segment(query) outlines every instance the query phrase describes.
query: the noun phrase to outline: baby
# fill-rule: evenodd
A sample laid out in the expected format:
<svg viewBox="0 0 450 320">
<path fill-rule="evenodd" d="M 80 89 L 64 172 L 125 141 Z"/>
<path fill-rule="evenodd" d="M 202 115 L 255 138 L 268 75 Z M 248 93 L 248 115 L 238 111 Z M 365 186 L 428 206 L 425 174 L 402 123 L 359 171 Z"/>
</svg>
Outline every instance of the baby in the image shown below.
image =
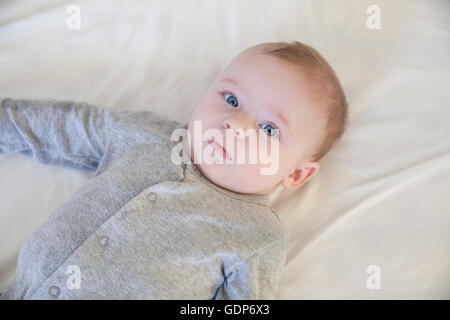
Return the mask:
<svg viewBox="0 0 450 320">
<path fill-rule="evenodd" d="M 27 239 L 20 250 L 15 280 L 0 297 L 6 299 L 274 299 L 288 253 L 288 241 L 276 212 L 268 206 L 268 196 L 279 184 L 288 189 L 300 187 L 318 172 L 320 160 L 343 134 L 347 119 L 347 104 L 343 90 L 333 70 L 316 50 L 299 42 L 276 42 L 256 45 L 242 52 L 228 65 L 193 112 L 188 124 L 182 124 L 149 111 L 114 111 L 80 103 L 50 100 L 0 100 L 0 153 L 17 152 L 32 156 L 43 163 L 93 171 L 95 177 L 52 213 L 46 222 Z M 261 150 L 263 140 L 268 142 L 269 161 L 248 162 L 257 149 Z M 262 174 L 262 169 L 275 160 L 277 164 L 270 174 Z M 257 134 L 256 144 L 251 145 L 249 131 Z M 207 156 L 213 154 L 215 161 L 202 161 Z M 244 155 L 244 163 L 235 160 Z M 177 132 L 185 132 L 175 139 Z"/>
</svg>

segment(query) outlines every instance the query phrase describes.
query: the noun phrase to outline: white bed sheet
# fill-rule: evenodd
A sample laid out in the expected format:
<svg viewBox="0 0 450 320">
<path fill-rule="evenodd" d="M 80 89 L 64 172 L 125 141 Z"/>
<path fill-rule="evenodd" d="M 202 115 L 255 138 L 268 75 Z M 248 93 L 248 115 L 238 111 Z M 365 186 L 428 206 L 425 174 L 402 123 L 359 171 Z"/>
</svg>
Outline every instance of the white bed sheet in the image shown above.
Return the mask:
<svg viewBox="0 0 450 320">
<path fill-rule="evenodd" d="M 0 96 L 19 98 L 52 98 L 82 101 L 117 110 L 151 110 L 185 122 L 207 88 L 230 60 L 243 49 L 260 42 L 300 40 L 317 48 L 333 66 L 342 83 L 350 104 L 350 122 L 348 130 L 340 142 L 322 161 L 319 174 L 298 191 L 274 191 L 272 202 L 280 214 L 290 240 L 291 248 L 277 297 L 281 299 L 418 299 L 450 299 L 450 146 L 449 107 L 450 7 L 449 1 L 375 1 L 381 11 L 381 30 L 369 30 L 366 26 L 368 1 L 163 1 L 19 1 L 0 1 Z M 0 157 L 0 292 L 14 277 L 16 261 L 21 244 L 52 212 L 93 177 L 90 173 L 44 165 L 22 155 L 3 153 Z M 81 28 L 72 30 L 66 26 L 68 5 L 80 6 Z M 380 289 L 369 289 L 367 268 L 371 265 L 380 267 Z"/>
</svg>

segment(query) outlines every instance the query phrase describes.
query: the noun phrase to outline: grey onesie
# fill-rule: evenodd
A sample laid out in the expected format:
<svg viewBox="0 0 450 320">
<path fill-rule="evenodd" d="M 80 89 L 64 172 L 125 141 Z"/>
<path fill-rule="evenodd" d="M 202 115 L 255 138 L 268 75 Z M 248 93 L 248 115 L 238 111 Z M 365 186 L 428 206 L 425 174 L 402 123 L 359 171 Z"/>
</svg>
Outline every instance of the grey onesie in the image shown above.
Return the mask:
<svg viewBox="0 0 450 320">
<path fill-rule="evenodd" d="M 276 212 L 269 208 L 267 196 L 236 193 L 220 187 L 206 178 L 193 163 L 183 162 L 177 165 L 171 161 L 171 149 L 181 142 L 170 140 L 174 129 L 188 127 L 150 111 L 114 111 L 82 103 L 53 100 L 28 100 L 0 99 L 0 153 L 19 152 L 46 164 L 90 170 L 94 177 L 69 200 L 56 209 L 42 225 L 25 242 L 20 250 L 15 281 L 1 294 L 0 299 L 270 299 L 274 298 L 287 255 L 288 241 Z"/>
</svg>

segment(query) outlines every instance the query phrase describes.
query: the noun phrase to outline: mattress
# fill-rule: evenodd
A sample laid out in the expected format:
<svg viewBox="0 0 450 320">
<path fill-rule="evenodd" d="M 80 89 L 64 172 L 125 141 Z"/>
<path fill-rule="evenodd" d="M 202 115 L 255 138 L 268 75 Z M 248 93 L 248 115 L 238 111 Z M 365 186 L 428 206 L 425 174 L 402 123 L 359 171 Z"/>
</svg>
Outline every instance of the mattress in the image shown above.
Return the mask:
<svg viewBox="0 0 450 320">
<path fill-rule="evenodd" d="M 375 7 L 372 1 L 210 1 L 123 1 L 119 0 L 75 1 L 44 0 L 37 2 L 18 0 L 0 2 L 0 97 L 44 99 L 49 98 L 81 101 L 116 110 L 150 110 L 185 123 L 207 89 L 228 63 L 242 50 L 257 43 L 276 41 L 300 41 L 316 48 L 334 68 L 346 93 L 350 108 L 348 128 L 343 137 L 321 161 L 319 173 L 298 190 L 285 190 L 278 186 L 271 196 L 271 204 L 279 214 L 290 242 L 290 250 L 276 299 L 450 299 L 450 114 L 449 67 L 450 47 L 450 1 L 377 1 Z M 93 173 L 44 165 L 21 154 L 0 154 L 0 292 L 13 280 L 20 245 L 58 207 L 93 178 Z"/>
</svg>

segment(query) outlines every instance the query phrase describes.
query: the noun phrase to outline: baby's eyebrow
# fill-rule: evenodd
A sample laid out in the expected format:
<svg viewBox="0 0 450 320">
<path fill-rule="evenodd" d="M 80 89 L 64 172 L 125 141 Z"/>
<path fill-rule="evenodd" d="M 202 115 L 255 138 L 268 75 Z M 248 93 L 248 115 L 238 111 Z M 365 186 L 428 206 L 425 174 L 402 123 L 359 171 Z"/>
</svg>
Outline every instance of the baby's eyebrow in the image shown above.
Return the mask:
<svg viewBox="0 0 450 320">
<path fill-rule="evenodd" d="M 235 87 L 239 87 L 239 89 L 243 90 L 245 94 L 249 94 L 248 93 L 245 89 L 246 88 L 242 88 L 242 86 L 238 85 L 238 83 L 234 80 L 227 78 L 225 78 L 220 81 L 221 82 L 227 82 L 233 86 Z"/>
<path fill-rule="evenodd" d="M 237 82 L 231 79 L 227 78 L 224 78 L 220 80 L 224 82 L 229 82 L 235 85 L 237 85 Z"/>
</svg>

